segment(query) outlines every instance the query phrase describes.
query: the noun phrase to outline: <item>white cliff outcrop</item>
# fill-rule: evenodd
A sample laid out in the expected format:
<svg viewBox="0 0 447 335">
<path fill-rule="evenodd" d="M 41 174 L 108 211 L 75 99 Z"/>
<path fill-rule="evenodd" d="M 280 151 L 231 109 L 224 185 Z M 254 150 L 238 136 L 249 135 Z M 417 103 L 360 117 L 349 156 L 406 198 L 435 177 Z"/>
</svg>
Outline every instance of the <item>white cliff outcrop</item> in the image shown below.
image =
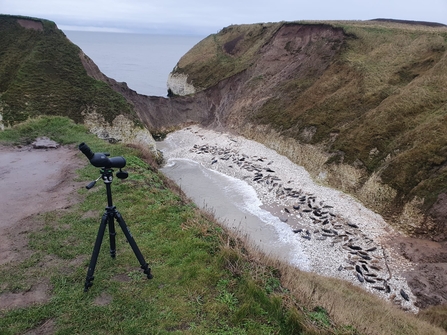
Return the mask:
<svg viewBox="0 0 447 335">
<path fill-rule="evenodd" d="M 187 80 L 188 76 L 184 74 L 181 74 L 175 73 L 175 68 L 174 71 L 170 73 L 168 78 L 167 85 L 168 90 L 169 90 L 175 95 L 179 95 L 181 96 L 188 95 L 196 93 L 196 88 L 192 85 L 187 83 Z"/>
<path fill-rule="evenodd" d="M 94 111 L 90 111 L 88 112 L 84 112 L 84 125 L 88 128 L 90 132 L 94 134 L 100 138 L 108 140 L 112 142 L 120 142 L 144 145 L 155 151 L 155 141 L 149 131 L 145 128 L 136 126 L 134 122 L 119 114 L 110 125 L 104 118 L 104 116 Z"/>
</svg>

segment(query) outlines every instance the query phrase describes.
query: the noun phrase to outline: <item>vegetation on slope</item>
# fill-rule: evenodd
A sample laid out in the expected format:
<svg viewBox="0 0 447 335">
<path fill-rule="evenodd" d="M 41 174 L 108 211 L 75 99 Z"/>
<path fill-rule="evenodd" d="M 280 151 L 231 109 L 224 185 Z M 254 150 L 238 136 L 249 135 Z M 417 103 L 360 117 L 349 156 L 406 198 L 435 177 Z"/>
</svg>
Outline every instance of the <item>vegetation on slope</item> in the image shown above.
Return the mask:
<svg viewBox="0 0 447 335">
<path fill-rule="evenodd" d="M 294 334 L 441 334 L 443 331 L 343 281 L 320 277 L 268 259 L 252 250 L 223 229 L 208 215 L 201 212 L 156 171 L 156 166 L 146 163 L 153 159 L 151 155 L 135 148 L 108 144 L 87 133 L 85 128 L 61 117 L 42 117 L 19 125 L 0 133 L 0 141 L 3 145 L 26 144 L 35 137 L 46 135 L 65 145 L 85 141 L 95 152 L 106 151 L 114 155 L 122 155 L 127 159 L 128 180 L 115 180 L 112 186 L 114 203 L 125 219 L 142 253 L 152 269 L 154 279 L 148 280 L 139 269 L 137 260 L 121 231 L 117 229 L 117 258 L 112 260 L 106 247 L 108 240 L 104 239 L 95 274 L 94 284 L 87 293 L 83 293 L 83 285 L 101 215 L 106 202 L 105 185 L 99 184 L 91 191 L 79 190 L 80 202 L 68 209 L 41 214 L 27 218 L 29 244 L 17 252 L 24 252 L 30 256 L 0 266 L 0 294 L 28 292 L 37 283 L 49 283 L 50 299 L 44 303 L 16 309 L 0 309 L 0 334 L 22 334 L 30 330 L 38 332 L 43 327 L 50 327 L 51 332 L 62 334 Z M 78 180 L 88 182 L 97 177 L 98 169 L 89 164 L 84 155 L 78 153 L 85 165 L 80 166 Z M 426 316 L 436 318 L 436 314 Z"/>
<path fill-rule="evenodd" d="M 372 177 L 392 189 L 386 198 L 380 200 L 380 194 L 371 195 L 374 190 L 368 191 L 371 202 L 366 204 L 389 216 L 403 212 L 407 203 L 416 203 L 423 214 L 431 213 L 438 222 L 437 233 L 442 233 L 446 214 L 430 212 L 439 195 L 447 192 L 447 27 L 432 27 L 427 25 L 378 21 L 360 22 L 335 22 L 304 22 L 263 25 L 231 26 L 201 42 L 180 60 L 177 71 L 186 72 L 189 81 L 198 87 L 209 88 L 216 83 L 237 73 L 244 79 L 233 92 L 243 92 L 243 96 L 234 96 L 233 106 L 238 118 L 228 119 L 228 123 L 264 125 L 276 132 L 277 136 L 296 140 L 296 144 L 311 144 L 323 149 L 328 154 L 324 165 L 309 171 L 316 177 L 323 171 L 329 175 L 326 181 L 367 201 L 367 197 L 361 197 L 366 182 Z M 309 28 L 309 42 L 294 49 L 292 44 L 304 38 L 296 33 L 306 27 L 321 28 L 320 32 L 343 29 L 344 37 L 338 41 Z M 338 169 L 341 164 L 349 164 L 357 170 L 360 176 L 346 189 L 342 177 L 334 178 L 329 174 Z M 279 80 L 267 75 L 269 68 L 279 63 L 289 66 L 281 57 L 300 64 L 291 72 L 284 74 Z M 302 27 L 286 35 L 285 30 L 295 25 Z M 265 50 L 276 50 L 276 58 L 266 55 Z M 279 41 L 278 36 L 282 31 L 287 38 Z M 308 168 L 306 161 L 298 162 Z M 256 44 L 252 39 L 256 35 Z M 378 198 L 382 203 L 375 203 Z"/>
<path fill-rule="evenodd" d="M 106 121 L 111 122 L 117 115 L 122 114 L 134 121 L 139 120 L 132 108 L 121 95 L 115 92 L 105 83 L 94 79 L 88 76 L 79 57 L 80 49 L 69 41 L 53 22 L 45 20 L 25 17 L 0 15 L 0 113 L 6 126 L 11 125 L 37 115 L 61 115 L 69 117 L 77 122 L 83 122 L 83 112 L 94 111 L 103 115 Z M 40 23 L 43 29 L 25 28 L 19 24 L 18 20 Z"/>
</svg>

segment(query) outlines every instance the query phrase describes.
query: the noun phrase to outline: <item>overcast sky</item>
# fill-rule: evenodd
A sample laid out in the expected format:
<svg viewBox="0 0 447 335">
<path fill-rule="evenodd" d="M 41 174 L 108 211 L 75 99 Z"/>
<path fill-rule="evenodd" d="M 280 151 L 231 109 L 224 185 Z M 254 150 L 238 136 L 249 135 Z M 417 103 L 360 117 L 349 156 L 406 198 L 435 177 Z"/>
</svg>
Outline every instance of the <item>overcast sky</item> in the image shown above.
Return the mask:
<svg viewBox="0 0 447 335">
<path fill-rule="evenodd" d="M 447 24 L 447 0 L 279 0 L 223 0 L 219 1 L 207 0 L 46 0 L 0 0 L 0 13 L 32 16 L 52 20 L 63 30 L 96 30 L 151 33 L 177 33 L 206 35 L 217 32 L 222 28 L 234 24 L 306 20 L 367 20 L 377 18 L 387 18 L 435 22 Z"/>
</svg>

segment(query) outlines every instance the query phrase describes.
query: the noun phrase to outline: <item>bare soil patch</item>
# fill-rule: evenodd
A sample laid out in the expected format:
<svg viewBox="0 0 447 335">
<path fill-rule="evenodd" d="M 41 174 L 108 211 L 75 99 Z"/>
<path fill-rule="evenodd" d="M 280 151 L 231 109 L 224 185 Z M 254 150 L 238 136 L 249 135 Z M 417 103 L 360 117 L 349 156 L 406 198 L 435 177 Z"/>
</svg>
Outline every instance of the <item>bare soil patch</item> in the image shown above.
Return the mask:
<svg viewBox="0 0 447 335">
<path fill-rule="evenodd" d="M 76 156 L 77 150 L 73 147 L 61 147 L 54 149 L 35 149 L 31 147 L 12 147 L 0 146 L 0 212 L 2 216 L 0 222 L 0 265 L 10 264 L 25 260 L 31 256 L 33 251 L 27 248 L 29 232 L 39 230 L 41 223 L 36 214 L 57 210 L 64 210 L 69 208 L 80 200 L 77 191 L 84 183 L 73 181 L 77 177 L 75 170 L 86 164 Z M 25 292 L 7 292 L 0 295 L 0 309 L 18 308 L 37 303 L 43 303 L 48 300 L 50 287 L 49 282 L 42 278 L 36 279 L 30 278 L 29 289 Z M 42 266 L 52 267 L 57 261 L 50 257 L 44 259 Z"/>
<path fill-rule="evenodd" d="M 424 308 L 447 303 L 447 242 L 438 242 L 424 239 L 420 239 L 408 237 L 397 236 L 388 242 L 394 249 L 404 257 L 416 265 L 411 271 L 407 271 L 404 275 L 408 281 L 413 293 L 417 298 L 417 307 Z"/>
<path fill-rule="evenodd" d="M 43 27 L 42 22 L 36 20 L 18 19 L 17 22 L 23 27 L 28 29 L 32 29 L 40 31 L 43 31 Z"/>
</svg>

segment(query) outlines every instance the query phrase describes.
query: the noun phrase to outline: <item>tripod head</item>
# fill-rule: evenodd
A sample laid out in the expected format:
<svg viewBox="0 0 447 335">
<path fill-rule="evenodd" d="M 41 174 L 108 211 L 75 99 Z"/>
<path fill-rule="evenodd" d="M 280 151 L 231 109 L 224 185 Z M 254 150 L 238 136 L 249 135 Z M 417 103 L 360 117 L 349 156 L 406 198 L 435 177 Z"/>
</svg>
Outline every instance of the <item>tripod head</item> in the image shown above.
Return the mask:
<svg viewBox="0 0 447 335">
<path fill-rule="evenodd" d="M 113 168 L 119 168 L 119 172 L 116 173 L 116 177 L 120 179 L 125 179 L 128 177 L 128 173 L 126 171 L 122 171 L 122 168 L 126 166 L 126 161 L 124 157 L 120 156 L 113 157 L 109 158 L 110 154 L 108 153 L 93 153 L 86 143 L 82 142 L 78 147 L 81 152 L 88 158 L 90 162 L 93 166 L 102 168 L 100 169 L 101 175 L 97 179 L 86 186 L 87 189 L 91 189 L 101 177 L 106 184 L 111 184 L 113 177 Z"/>
</svg>

